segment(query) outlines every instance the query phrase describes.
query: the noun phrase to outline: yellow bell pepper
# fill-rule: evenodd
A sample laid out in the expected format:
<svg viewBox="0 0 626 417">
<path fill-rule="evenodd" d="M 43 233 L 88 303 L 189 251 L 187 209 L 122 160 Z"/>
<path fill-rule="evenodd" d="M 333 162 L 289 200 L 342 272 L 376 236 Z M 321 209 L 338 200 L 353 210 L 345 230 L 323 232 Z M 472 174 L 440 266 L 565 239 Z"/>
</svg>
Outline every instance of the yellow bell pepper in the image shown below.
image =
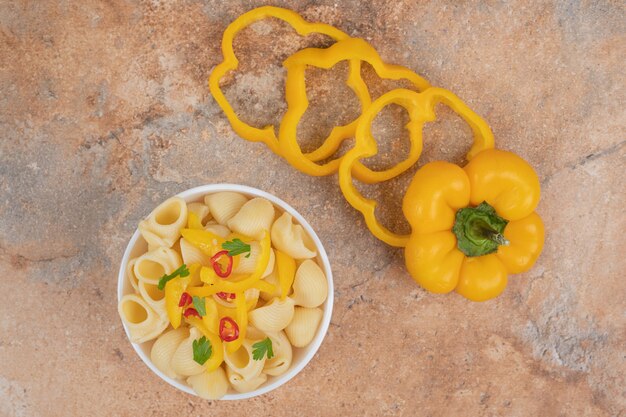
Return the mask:
<svg viewBox="0 0 626 417">
<path fill-rule="evenodd" d="M 201 221 L 199 217 L 196 213 L 189 211 L 188 215 L 188 219 L 187 228 L 190 229 L 202 230 L 204 229 L 202 225 Z"/>
<path fill-rule="evenodd" d="M 188 291 L 190 295 L 202 296 L 207 297 L 211 295 L 216 294 L 220 292 L 228 292 L 233 293 L 233 291 L 222 291 L 223 286 L 217 286 L 212 282 L 208 284 L 201 287 L 197 287 L 189 288 Z M 261 291 L 265 292 L 272 293 L 276 290 L 275 286 L 263 280 L 259 280 L 250 284 L 244 289 L 255 288 Z M 205 273 L 210 274 L 209 268 L 203 268 L 204 271 L 206 269 Z M 241 288 L 237 287 L 229 286 L 229 288 Z M 234 283 L 228 283 L 231 284 L 236 284 Z"/>
<path fill-rule="evenodd" d="M 247 312 L 245 296 L 243 292 L 236 292 L 235 295 L 235 317 L 230 317 L 236 321 L 239 331 L 239 336 L 236 340 L 227 342 L 223 342 L 226 347 L 227 351 L 231 353 L 236 351 L 242 344 L 246 336 L 248 323 L 248 316 Z"/>
<path fill-rule="evenodd" d="M 275 18 L 283 21 L 291 26 L 299 35 L 304 36 L 316 33 L 325 35 L 334 40 L 347 39 L 349 36 L 340 30 L 332 26 L 320 23 L 311 23 L 306 21 L 294 11 L 277 7 L 263 6 L 252 10 L 241 15 L 228 26 L 224 32 L 222 40 L 222 47 L 223 61 L 215 67 L 210 76 L 208 82 L 210 91 L 218 104 L 222 109 L 227 117 L 234 131 L 243 138 L 255 142 L 263 142 L 275 153 L 280 154 L 277 137 L 273 126 L 267 126 L 263 128 L 256 128 L 242 121 L 236 114 L 220 88 L 220 80 L 230 71 L 236 70 L 239 63 L 233 48 L 233 42 L 237 33 L 255 22 L 268 18 Z M 350 79 L 360 80 L 360 60 L 351 60 L 350 65 Z M 337 138 L 332 137 L 338 133 L 333 131 L 327 141 L 337 142 Z"/>
<path fill-rule="evenodd" d="M 208 340 L 211 344 L 212 349 L 212 353 L 208 360 L 204 364 L 207 371 L 210 372 L 218 368 L 222 364 L 224 356 L 223 342 L 217 334 L 212 332 L 205 324 L 202 320 L 195 317 L 190 317 L 185 319 L 192 325 L 199 329 L 201 332 Z"/>
<path fill-rule="evenodd" d="M 541 219 L 534 211 L 539 201 L 540 187 L 537 175 L 528 163 L 513 153 L 489 148 L 479 153 L 463 168 L 450 163 L 438 161 L 427 164 L 416 173 L 405 195 L 403 202 L 403 212 L 411 226 L 412 230 L 405 252 L 405 260 L 408 271 L 419 284 L 430 292 L 445 293 L 454 290 L 472 301 L 484 301 L 498 296 L 505 289 L 508 274 L 524 272 L 531 268 L 542 250 L 544 241 L 544 228 Z"/>
<path fill-rule="evenodd" d="M 225 241 L 225 239 L 215 234 L 201 228 L 200 229 L 190 228 L 181 229 L 181 234 L 184 239 L 204 252 L 207 256 L 212 256 L 216 253 L 222 250 L 221 246 Z"/>
<path fill-rule="evenodd" d="M 219 324 L 219 318 L 218 305 L 216 301 L 211 297 L 204 297 L 206 314 L 202 318 L 203 323 L 209 330 L 215 334 L 218 334 Z"/>
<path fill-rule="evenodd" d="M 238 238 L 247 243 L 248 243 L 253 239 L 240 234 L 234 233 L 229 234 L 226 238 L 222 238 L 222 237 L 203 229 L 198 219 L 198 224 L 193 228 L 189 227 L 181 230 L 181 235 L 190 243 L 199 249 L 204 253 L 210 257 L 223 250 L 222 245 L 225 242 L 233 239 Z M 231 257 L 233 264 L 232 268 L 235 269 L 238 267 L 240 260 L 240 255 Z M 195 215 L 190 212 L 190 219 Z M 191 225 L 193 220 L 189 220 Z M 196 228 L 199 224 L 200 228 Z"/>
<path fill-rule="evenodd" d="M 234 293 L 241 292 L 256 285 L 264 285 L 259 283 L 260 280 L 267 267 L 270 257 L 271 246 L 270 233 L 266 230 L 263 238 L 260 242 L 261 252 L 253 273 L 249 276 L 237 282 L 232 282 L 228 279 L 223 279 L 217 276 L 211 268 L 206 267 L 202 267 L 200 274 L 201 280 L 209 286 L 213 294 L 220 292 Z M 266 285 L 272 285 L 268 283 Z"/>
<path fill-rule="evenodd" d="M 377 203 L 373 200 L 365 198 L 353 184 L 353 178 L 359 170 L 360 159 L 376 155 L 378 150 L 376 142 L 371 133 L 371 125 L 377 114 L 385 107 L 391 104 L 400 105 L 407 110 L 410 120 L 407 125 L 412 145 L 408 159 L 387 170 L 378 172 L 362 169 L 360 180 L 367 183 L 373 183 L 387 180 L 396 176 L 410 168 L 419 158 L 422 148 L 422 130 L 425 123 L 436 119 L 434 109 L 438 103 L 446 104 L 469 124 L 474 133 L 474 142 L 467 156 L 469 160 L 481 151 L 494 147 L 494 137 L 487 123 L 452 93 L 444 89 L 432 87 L 420 93 L 405 89 L 395 89 L 381 96 L 366 109 L 360 118 L 356 133 L 356 146 L 343 156 L 339 170 L 339 182 L 342 192 L 349 203 L 363 214 L 366 223 L 372 234 L 389 245 L 403 247 L 407 244 L 410 235 L 400 235 L 392 232 L 383 226 L 376 218 L 375 211 Z"/>
<path fill-rule="evenodd" d="M 374 48 L 363 39 L 349 38 L 338 41 L 328 48 L 309 48 L 298 51 L 286 59 L 283 64 L 287 70 L 285 94 L 288 108 L 281 122 L 279 133 L 279 142 L 282 156 L 295 168 L 307 174 L 317 176 L 328 175 L 337 171 L 342 157 L 320 165 L 315 161 L 332 155 L 344 139 L 353 137 L 360 119 L 343 127 L 341 135 L 343 139 L 335 142 L 327 142 L 312 155 L 305 155 L 298 144 L 297 127 L 308 106 L 305 81 L 305 70 L 310 66 L 328 69 L 342 61 L 360 60 L 369 63 L 381 78 L 397 80 L 404 79 L 410 81 L 420 92 L 431 86 L 425 79 L 405 67 L 384 63 Z M 384 173 L 372 171 L 357 160 L 353 167 L 354 176 L 365 182 L 379 182 L 385 180 Z M 360 99 L 363 110 L 370 106 L 370 97 L 366 84 L 358 77 L 359 82 L 347 81 Z M 416 162 L 421 150 L 421 141 L 416 145 L 413 134 L 411 138 L 412 148 L 406 165 L 411 166 Z M 390 170 L 391 177 L 397 175 L 405 169 Z"/>
<path fill-rule="evenodd" d="M 285 300 L 294 281 L 296 270 L 296 261 L 288 255 L 280 251 L 275 250 L 277 272 L 281 293 L 281 300 Z M 273 291 L 268 293 L 273 293 Z"/>
<path fill-rule="evenodd" d="M 184 278 L 179 276 L 167 282 L 164 289 L 165 293 L 165 302 L 168 318 L 174 330 L 180 326 L 182 318 L 183 307 L 179 307 L 179 303 L 182 295 L 190 285 L 193 285 L 199 274 L 200 265 L 196 264 L 189 265 L 190 274 Z"/>
</svg>

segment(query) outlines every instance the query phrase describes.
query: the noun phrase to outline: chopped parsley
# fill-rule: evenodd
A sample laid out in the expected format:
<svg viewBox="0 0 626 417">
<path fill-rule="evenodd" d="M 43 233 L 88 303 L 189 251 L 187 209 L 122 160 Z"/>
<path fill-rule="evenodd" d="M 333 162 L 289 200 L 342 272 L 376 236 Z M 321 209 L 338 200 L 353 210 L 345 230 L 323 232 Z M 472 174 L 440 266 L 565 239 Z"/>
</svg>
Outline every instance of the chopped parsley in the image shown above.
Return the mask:
<svg viewBox="0 0 626 417">
<path fill-rule="evenodd" d="M 167 282 L 177 277 L 177 276 L 184 277 L 188 276 L 190 273 L 185 264 L 182 264 L 180 267 L 170 274 L 168 275 L 166 274 L 161 277 L 158 284 L 158 288 L 159 290 L 163 290 Z"/>
</svg>

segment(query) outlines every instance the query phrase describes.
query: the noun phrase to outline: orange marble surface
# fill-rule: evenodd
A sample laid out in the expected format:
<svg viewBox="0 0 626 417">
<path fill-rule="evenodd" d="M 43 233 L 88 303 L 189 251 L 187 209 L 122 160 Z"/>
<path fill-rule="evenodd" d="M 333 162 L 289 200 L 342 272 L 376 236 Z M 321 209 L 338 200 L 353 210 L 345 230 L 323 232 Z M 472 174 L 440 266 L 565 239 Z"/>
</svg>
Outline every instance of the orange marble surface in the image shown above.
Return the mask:
<svg viewBox="0 0 626 417">
<path fill-rule="evenodd" d="M 539 211 L 548 229 L 545 249 L 533 270 L 512 278 L 501 298 L 477 305 L 457 295 L 432 295 L 417 287 L 403 268 L 403 253 L 372 238 L 358 213 L 339 194 L 336 177 L 314 178 L 298 173 L 264 147 L 238 138 L 208 92 L 205 79 L 221 59 L 220 38 L 228 22 L 261 2 L 171 1 L 0 1 L 0 375 L 0 416 L 81 416 L 623 416 L 626 408 L 625 321 L 626 224 L 625 205 L 626 130 L 624 65 L 626 12 L 620 1 L 502 2 L 348 1 L 273 2 L 372 42 L 385 60 L 410 67 L 437 85 L 454 91 L 491 124 L 498 147 L 519 153 L 537 169 L 543 189 Z M 154 376 L 135 354 L 123 332 L 116 308 L 116 276 L 123 250 L 138 221 L 163 199 L 195 185 L 229 181 L 259 187 L 288 201 L 308 219 L 327 248 L 335 275 L 335 309 L 329 332 L 315 359 L 292 382 L 269 394 L 242 402 L 209 402 L 177 391 Z M 303 46 L 329 45 L 326 39 L 300 39 L 283 25 L 268 21 L 244 30 L 235 45 L 243 66 L 225 81 L 225 92 L 246 119 L 260 126 L 278 121 L 284 109 L 282 59 Z M 356 99 L 343 83 L 347 67 L 340 64 L 330 71 L 308 71 L 311 106 L 300 127 L 304 147 L 311 147 L 334 126 L 358 115 Z M 450 112 L 438 107 L 439 120 L 427 126 L 420 165 L 439 158 L 461 163 L 471 138 L 469 129 Z M 406 147 L 402 112 L 390 107 L 374 123 L 382 154 L 366 163 L 382 167 L 401 159 Z M 411 172 L 387 183 L 362 189 L 385 202 L 381 215 L 397 230 L 407 230 L 398 207 Z M 375 96 L 399 84 L 380 81 L 365 67 L 365 77 Z"/>
</svg>

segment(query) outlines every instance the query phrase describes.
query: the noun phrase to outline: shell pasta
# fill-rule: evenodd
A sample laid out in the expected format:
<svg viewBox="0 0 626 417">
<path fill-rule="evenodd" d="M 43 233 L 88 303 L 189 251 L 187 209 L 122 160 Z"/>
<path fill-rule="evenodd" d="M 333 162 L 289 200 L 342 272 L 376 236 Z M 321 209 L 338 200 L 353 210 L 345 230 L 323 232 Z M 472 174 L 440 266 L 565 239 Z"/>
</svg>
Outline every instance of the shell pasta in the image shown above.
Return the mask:
<svg viewBox="0 0 626 417">
<path fill-rule="evenodd" d="M 140 344 L 149 342 L 150 360 L 162 374 L 189 386 L 203 399 L 218 399 L 229 393 L 243 393 L 253 391 L 290 370 L 297 351 L 311 343 L 318 331 L 323 314 L 321 307 L 328 298 L 328 279 L 320 266 L 316 246 L 303 227 L 295 222 L 293 217 L 264 198 L 251 198 L 236 192 L 218 192 L 189 203 L 175 196 L 162 203 L 139 224 L 139 230 L 148 250 L 129 260 L 124 268 L 128 291 L 119 301 L 118 311 L 132 342 Z"/>
<path fill-rule="evenodd" d="M 142 235 L 148 244 L 155 247 L 163 246 L 171 248 L 180 236 L 180 229 L 187 224 L 188 209 L 185 201 L 178 197 L 174 197 L 167 200 L 160 205 L 144 220 L 139 223 L 139 229 Z"/>
</svg>

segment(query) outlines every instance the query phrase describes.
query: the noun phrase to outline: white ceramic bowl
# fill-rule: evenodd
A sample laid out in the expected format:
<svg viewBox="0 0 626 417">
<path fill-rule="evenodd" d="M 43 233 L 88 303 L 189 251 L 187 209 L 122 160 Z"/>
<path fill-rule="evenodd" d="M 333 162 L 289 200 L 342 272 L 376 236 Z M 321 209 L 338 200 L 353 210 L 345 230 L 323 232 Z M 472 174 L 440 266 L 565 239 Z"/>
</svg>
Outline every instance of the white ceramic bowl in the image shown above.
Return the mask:
<svg viewBox="0 0 626 417">
<path fill-rule="evenodd" d="M 236 184 L 210 184 L 190 189 L 176 195 L 188 202 L 201 201 L 204 195 L 224 191 L 232 191 L 241 193 L 250 197 L 261 197 L 270 201 L 279 208 L 291 214 L 310 236 L 314 242 L 319 255 L 318 256 L 328 281 L 328 296 L 324 304 L 320 306 L 323 310 L 323 317 L 316 335 L 311 343 L 303 348 L 293 348 L 293 360 L 291 366 L 287 372 L 279 376 L 268 376 L 268 380 L 256 390 L 245 393 L 230 393 L 221 398 L 225 400 L 235 400 L 251 398 L 267 393 L 277 388 L 293 378 L 304 368 L 313 357 L 319 348 L 327 332 L 331 318 L 334 294 L 332 273 L 327 255 L 318 237 L 305 219 L 292 207 L 282 200 L 271 194 L 255 188 Z M 132 288 L 125 276 L 126 266 L 129 260 L 142 254 L 147 250 L 147 244 L 136 229 L 125 251 L 121 264 L 118 277 L 118 303 L 123 295 L 132 292 Z M 135 351 L 147 366 L 162 379 L 171 385 L 189 394 L 196 395 L 193 389 L 181 381 L 169 377 L 164 374 L 151 362 L 149 354 L 154 340 L 141 344 L 131 343 Z M 122 322 L 128 338 L 130 334 L 124 323 Z"/>
</svg>

